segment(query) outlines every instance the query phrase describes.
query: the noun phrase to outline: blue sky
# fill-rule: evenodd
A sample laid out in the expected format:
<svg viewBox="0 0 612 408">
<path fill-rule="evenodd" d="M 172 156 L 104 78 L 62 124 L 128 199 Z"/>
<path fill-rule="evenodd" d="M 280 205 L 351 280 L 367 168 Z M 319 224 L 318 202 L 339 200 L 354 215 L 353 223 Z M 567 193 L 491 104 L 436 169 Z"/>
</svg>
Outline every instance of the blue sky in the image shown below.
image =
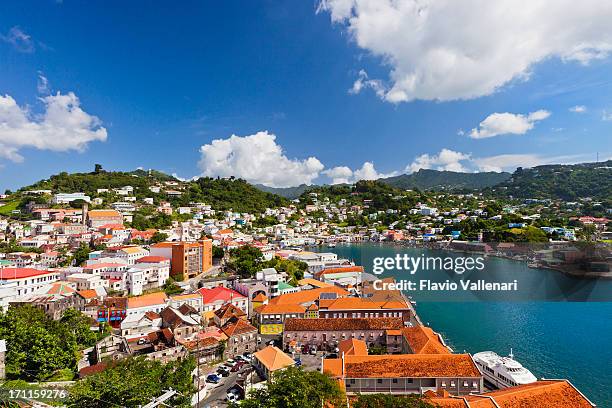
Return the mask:
<svg viewBox="0 0 612 408">
<path fill-rule="evenodd" d="M 576 13 L 568 2 L 563 13 L 540 25 L 538 18 L 547 15 L 544 5 L 516 27 L 483 26 L 480 34 L 465 32 L 466 21 L 444 25 L 446 17 L 470 10 L 430 10 L 422 27 L 416 30 L 413 18 L 424 18 L 406 1 L 406 8 L 374 6 L 366 0 L 308 1 L 296 2 L 265 1 L 183 2 L 179 8 L 175 2 L 84 2 L 6 1 L 0 5 L 0 96 L 0 189 L 15 188 L 62 171 L 90 171 L 96 162 L 112 170 L 153 168 L 184 177 L 200 175 L 235 175 L 272 186 L 349 181 L 429 168 L 471 171 L 504 170 L 550 162 L 580 162 L 608 158 L 612 152 L 612 78 L 610 8 L 587 2 L 585 13 Z M 593 29 L 548 39 L 557 28 L 583 24 L 587 20 Z M 496 12 L 478 7 L 477 23 Z M 530 25 L 537 28 L 524 38 L 521 30 Z"/>
</svg>

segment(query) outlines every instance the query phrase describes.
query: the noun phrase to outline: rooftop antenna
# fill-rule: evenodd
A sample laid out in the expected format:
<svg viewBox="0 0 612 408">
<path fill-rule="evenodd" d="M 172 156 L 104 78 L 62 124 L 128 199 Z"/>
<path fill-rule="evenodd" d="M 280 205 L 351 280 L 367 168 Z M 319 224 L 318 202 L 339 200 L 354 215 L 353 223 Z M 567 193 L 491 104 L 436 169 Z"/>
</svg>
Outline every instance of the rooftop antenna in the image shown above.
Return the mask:
<svg viewBox="0 0 612 408">
<path fill-rule="evenodd" d="M 511 347 L 510 350 L 509 358 L 513 359 L 514 357 L 513 350 Z"/>
</svg>

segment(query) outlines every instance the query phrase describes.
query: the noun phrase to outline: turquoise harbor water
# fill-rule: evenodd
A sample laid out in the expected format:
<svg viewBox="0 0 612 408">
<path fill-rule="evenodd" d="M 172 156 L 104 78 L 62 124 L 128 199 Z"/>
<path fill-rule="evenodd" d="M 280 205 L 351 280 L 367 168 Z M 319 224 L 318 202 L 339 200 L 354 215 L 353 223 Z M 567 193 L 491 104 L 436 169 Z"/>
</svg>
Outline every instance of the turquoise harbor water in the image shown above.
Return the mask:
<svg viewBox="0 0 612 408">
<path fill-rule="evenodd" d="M 539 378 L 567 378 L 599 407 L 612 408 L 612 302 L 601 301 L 612 297 L 612 280 L 584 281 L 550 270 L 530 269 L 522 262 L 497 258 L 487 258 L 484 272 L 462 278 L 502 281 L 518 279 L 519 291 L 509 294 L 504 293 L 491 296 L 475 296 L 470 293 L 450 293 L 407 292 L 417 303 L 417 312 L 423 322 L 442 334 L 448 345 L 458 352 L 466 351 L 472 353 L 491 349 L 501 355 L 507 355 L 512 347 L 516 358 Z M 320 248 L 321 252 L 335 252 L 341 257 L 351 259 L 371 273 L 374 257 L 392 257 L 398 253 L 413 256 L 458 256 L 463 254 L 372 244 L 340 245 L 334 248 Z M 456 278 L 443 271 L 421 271 L 412 277 L 403 271 L 384 272 L 380 277 L 395 276 L 396 280 L 426 278 L 437 282 Z"/>
</svg>

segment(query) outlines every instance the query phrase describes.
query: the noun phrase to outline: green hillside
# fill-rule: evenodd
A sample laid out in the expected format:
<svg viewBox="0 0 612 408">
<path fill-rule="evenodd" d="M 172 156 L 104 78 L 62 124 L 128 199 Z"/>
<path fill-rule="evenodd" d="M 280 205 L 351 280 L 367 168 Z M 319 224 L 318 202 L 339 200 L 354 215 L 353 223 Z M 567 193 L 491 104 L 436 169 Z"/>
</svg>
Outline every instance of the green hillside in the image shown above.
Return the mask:
<svg viewBox="0 0 612 408">
<path fill-rule="evenodd" d="M 491 187 L 508 180 L 512 174 L 505 172 L 498 173 L 494 172 L 466 173 L 449 171 L 442 171 L 427 169 L 421 169 L 415 173 L 380 179 L 383 182 L 398 188 L 405 189 L 438 190 L 470 190 Z"/>
<path fill-rule="evenodd" d="M 133 195 L 140 200 L 145 197 L 152 197 L 157 204 L 161 201 L 170 201 L 173 206 L 186 206 L 194 202 L 199 202 L 211 205 L 216 210 L 232 210 L 237 212 L 262 213 L 266 208 L 290 204 L 287 199 L 278 195 L 262 191 L 241 179 L 200 178 L 195 180 L 182 181 L 161 172 L 152 170 L 148 171 L 140 170 L 129 172 L 106 171 L 99 169 L 90 173 L 70 173 L 63 172 L 20 189 L 9 197 L 10 202 L 21 202 L 20 208 L 33 199 L 40 201 L 46 198 L 26 195 L 25 191 L 40 190 L 50 190 L 54 194 L 59 193 L 82 192 L 92 197 L 105 197 L 105 202 L 120 201 L 122 196 L 114 196 L 113 189 L 130 185 L 134 188 Z M 182 193 L 177 197 L 169 197 L 164 190 L 176 190 Z M 157 194 L 149 190 L 150 186 L 161 186 L 161 191 Z M 109 192 L 98 193 L 98 189 L 109 189 Z M 13 208 L 4 207 L 5 213 Z M 165 182 L 172 182 L 168 186 Z"/>
<path fill-rule="evenodd" d="M 589 197 L 599 200 L 612 200 L 612 160 L 600 163 L 587 163 L 572 165 L 547 165 L 524 169 L 519 167 L 507 181 L 503 182 L 487 191 L 497 196 L 521 198 L 552 199 L 561 199 L 569 201 Z"/>
</svg>

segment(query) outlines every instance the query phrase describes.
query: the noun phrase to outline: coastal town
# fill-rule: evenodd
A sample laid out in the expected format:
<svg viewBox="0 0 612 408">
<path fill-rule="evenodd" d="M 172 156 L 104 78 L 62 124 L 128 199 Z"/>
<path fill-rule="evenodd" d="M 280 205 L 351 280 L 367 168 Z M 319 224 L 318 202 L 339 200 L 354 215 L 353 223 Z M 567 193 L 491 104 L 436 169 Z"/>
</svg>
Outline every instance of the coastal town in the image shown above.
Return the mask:
<svg viewBox="0 0 612 408">
<path fill-rule="evenodd" d="M 357 405 L 362 395 L 414 396 L 433 407 L 594 407 L 594 403 L 567 379 L 535 379 L 526 383 L 500 374 L 490 377 L 491 368 L 471 354 L 453 351 L 434 328 L 422 323 L 411 300 L 402 291 L 373 288 L 376 277 L 352 259 L 340 258 L 332 249 L 338 245 L 370 242 L 488 253 L 562 269 L 558 264 L 572 264 L 586 276 L 609 276 L 610 258 L 587 259 L 577 245 L 580 241 L 603 246 L 612 236 L 609 202 L 581 198 L 573 202 L 551 199 L 521 199 L 497 200 L 479 192 L 426 192 L 388 187 L 377 182 L 362 182 L 346 187 L 313 188 L 292 199 L 267 194 L 267 201 L 255 211 L 190 200 L 197 183 L 140 171 L 128 175 L 134 183 L 69 190 L 46 184 L 0 195 L 0 321 L 0 380 L 26 380 L 31 386 L 60 388 L 79 396 L 79 387 L 134 359 L 165 366 L 191 360 L 188 395 L 182 395 L 185 404 L 200 407 L 226 406 L 246 401 L 292 370 L 322 373 L 341 389 L 345 403 Z M 43 348 L 46 327 L 67 322 L 88 332 L 76 337 L 72 358 L 54 359 Z M 18 340 L 18 323 L 35 315 L 41 327 L 31 327 L 32 345 Z M 147 395 L 150 407 L 159 406 L 179 393 L 176 389 L 161 389 L 158 395 Z M 553 245 L 536 256 L 519 244 L 540 242 Z M 82 394 L 73 406 L 84 406 L 83 400 L 102 404 L 103 397 Z M 24 398 L 19 406 L 46 406 L 35 398 Z M 87 180 L 112 175 L 97 167 Z M 207 180 L 232 185 L 245 182 L 231 179 Z M 239 198 L 245 203 L 256 200 L 248 196 Z"/>
</svg>

